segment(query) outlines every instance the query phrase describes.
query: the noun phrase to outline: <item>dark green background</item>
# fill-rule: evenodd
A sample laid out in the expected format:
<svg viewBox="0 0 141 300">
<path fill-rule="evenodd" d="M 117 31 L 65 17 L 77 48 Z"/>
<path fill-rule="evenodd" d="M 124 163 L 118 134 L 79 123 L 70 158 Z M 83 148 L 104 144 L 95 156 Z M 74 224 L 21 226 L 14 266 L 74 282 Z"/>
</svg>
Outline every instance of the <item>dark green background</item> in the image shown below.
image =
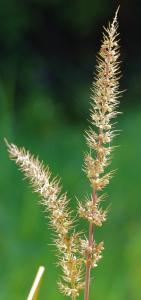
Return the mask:
<svg viewBox="0 0 141 300">
<path fill-rule="evenodd" d="M 84 137 L 84 131 L 88 126 L 90 89 L 95 67 L 95 58 L 100 45 L 102 26 L 107 24 L 112 18 L 119 2 L 110 0 L 77 0 L 73 1 L 53 0 L 0 0 L 0 166 L 0 300 L 21 300 L 26 298 L 36 272 L 39 265 L 43 264 L 46 268 L 40 295 L 40 299 L 60 300 L 65 298 L 58 292 L 56 283 L 59 277 L 59 271 L 56 267 L 55 249 L 51 246 L 52 240 L 52 233 L 48 226 L 48 220 L 44 218 L 43 208 L 38 205 L 38 196 L 34 194 L 26 181 L 22 181 L 22 176 L 13 162 L 9 160 L 3 140 L 4 137 L 20 146 L 24 146 L 50 166 L 53 174 L 57 174 L 62 178 L 63 190 L 67 190 L 70 198 L 72 207 L 76 209 L 76 197 L 83 199 L 85 193 L 90 191 L 89 184 L 82 171 L 83 158 L 86 147 Z M 124 114 L 119 118 L 117 128 L 122 130 L 121 134 L 114 142 L 121 146 L 114 154 L 112 167 L 118 169 L 116 176 L 111 182 L 107 190 L 109 194 L 107 205 L 111 204 L 108 220 L 101 229 L 97 229 L 96 234 L 97 241 L 104 240 L 105 244 L 104 256 L 98 267 L 93 274 L 90 300 L 140 300 L 141 290 L 141 202 L 140 198 L 141 176 L 141 35 L 141 1 L 121 1 L 119 18 L 121 37 L 121 50 L 122 70 L 121 89 L 127 89 L 122 98 L 120 109 Z"/>
</svg>

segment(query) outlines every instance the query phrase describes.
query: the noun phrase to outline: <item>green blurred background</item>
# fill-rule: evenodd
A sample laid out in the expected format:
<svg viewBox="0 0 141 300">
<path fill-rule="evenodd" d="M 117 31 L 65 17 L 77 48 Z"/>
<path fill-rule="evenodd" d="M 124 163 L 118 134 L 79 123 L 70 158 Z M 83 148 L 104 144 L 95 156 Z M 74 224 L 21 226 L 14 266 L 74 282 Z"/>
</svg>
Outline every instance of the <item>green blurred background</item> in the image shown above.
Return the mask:
<svg viewBox="0 0 141 300">
<path fill-rule="evenodd" d="M 90 190 L 89 184 L 82 171 L 83 157 L 86 149 L 84 137 L 84 129 L 88 127 L 90 89 L 95 67 L 95 58 L 100 45 L 102 26 L 107 24 L 112 18 L 119 2 L 110 0 L 77 0 L 73 1 L 53 0 L 0 0 L 0 137 L 1 141 L 0 154 L 0 189 L 1 193 L 0 210 L 0 300 L 21 300 L 26 298 L 36 272 L 39 265 L 43 264 L 46 268 L 39 299 L 61 300 L 66 298 L 58 292 L 56 281 L 59 277 L 59 271 L 56 267 L 55 251 L 52 245 L 52 233 L 48 225 L 48 220 L 44 218 L 42 207 L 38 206 L 38 196 L 33 194 L 27 182 L 22 180 L 22 176 L 13 162 L 9 160 L 3 140 L 4 137 L 20 146 L 24 146 L 50 166 L 54 175 L 58 174 L 62 179 L 63 189 L 68 191 L 72 207 L 76 208 L 76 196 L 82 200 L 85 193 Z M 102 229 L 96 231 L 96 241 L 104 239 L 105 243 L 104 257 L 93 274 L 90 300 L 137 300 L 141 299 L 141 203 L 140 198 L 141 176 L 141 51 L 141 2 L 123 0 L 119 15 L 121 38 L 121 50 L 122 70 L 121 89 L 127 89 L 121 101 L 120 110 L 124 112 L 118 121 L 117 128 L 122 130 L 121 135 L 114 141 L 121 146 L 115 153 L 113 159 L 113 168 L 118 168 L 118 172 L 107 189 L 109 196 L 107 203 L 111 207 L 108 219 Z M 84 299 L 82 294 L 79 299 Z"/>
</svg>

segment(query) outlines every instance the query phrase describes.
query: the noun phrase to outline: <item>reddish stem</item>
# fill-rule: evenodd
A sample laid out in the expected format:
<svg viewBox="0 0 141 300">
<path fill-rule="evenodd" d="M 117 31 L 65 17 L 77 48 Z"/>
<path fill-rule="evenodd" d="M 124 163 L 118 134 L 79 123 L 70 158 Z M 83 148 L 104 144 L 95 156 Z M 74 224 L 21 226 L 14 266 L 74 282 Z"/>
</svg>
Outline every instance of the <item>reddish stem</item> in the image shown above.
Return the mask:
<svg viewBox="0 0 141 300">
<path fill-rule="evenodd" d="M 90 260 L 90 256 L 88 254 L 87 259 L 86 268 L 85 283 L 84 299 L 85 300 L 89 300 L 89 294 L 90 280 L 91 264 Z M 94 234 L 94 224 L 90 223 L 89 226 L 89 247 L 91 247 L 93 242 Z M 96 202 L 97 197 L 96 192 L 97 191 L 93 190 L 93 204 L 97 203 Z"/>
</svg>

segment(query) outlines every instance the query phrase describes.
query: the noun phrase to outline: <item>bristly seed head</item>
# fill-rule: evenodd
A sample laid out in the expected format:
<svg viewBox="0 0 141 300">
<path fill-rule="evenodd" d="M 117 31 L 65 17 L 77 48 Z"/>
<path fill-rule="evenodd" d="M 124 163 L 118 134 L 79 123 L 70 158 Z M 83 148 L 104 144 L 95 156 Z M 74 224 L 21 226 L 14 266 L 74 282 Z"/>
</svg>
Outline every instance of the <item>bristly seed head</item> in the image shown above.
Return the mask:
<svg viewBox="0 0 141 300">
<path fill-rule="evenodd" d="M 90 113 L 91 117 L 91 126 L 86 132 L 86 141 L 89 148 L 89 153 L 86 154 L 84 160 L 84 165 L 83 169 L 89 179 L 93 192 L 97 195 L 94 200 L 93 196 L 82 203 L 78 201 L 78 212 L 80 217 L 85 219 L 90 223 L 101 227 L 107 216 L 107 209 L 103 210 L 100 206 L 100 198 L 97 193 L 102 191 L 109 183 L 115 172 L 115 171 L 105 172 L 106 168 L 110 165 L 113 151 L 115 147 L 111 145 L 113 138 L 117 135 L 117 131 L 114 129 L 115 123 L 111 122 L 119 113 L 117 109 L 121 92 L 119 92 L 119 80 L 120 76 L 119 61 L 119 52 L 118 35 L 117 9 L 113 22 L 109 24 L 108 28 L 104 28 L 103 41 L 98 55 L 96 71 L 96 76 L 92 86 L 91 105 Z M 97 249 L 92 245 L 93 249 L 93 254 Z M 88 244 L 82 241 L 83 246 Z M 94 266 L 91 262 L 91 267 Z M 89 256 L 87 253 L 87 260 Z"/>
<path fill-rule="evenodd" d="M 59 282 L 60 289 L 67 295 L 74 296 L 79 295 L 79 290 L 83 288 L 82 271 L 82 259 L 80 258 L 79 247 L 79 233 L 76 234 L 75 232 L 71 233 L 73 223 L 70 210 L 68 208 L 68 202 L 66 194 L 60 194 L 61 190 L 58 179 L 51 180 L 51 174 L 48 168 L 44 168 L 43 163 L 40 163 L 38 159 L 36 159 L 27 151 L 24 148 L 20 149 L 14 144 L 10 144 L 6 141 L 8 148 L 10 158 L 14 160 L 24 174 L 30 181 L 33 188 L 35 192 L 38 192 L 41 198 L 40 202 L 43 206 L 45 211 L 50 213 L 49 215 L 50 223 L 57 235 L 57 238 L 55 239 L 55 243 L 59 251 L 59 265 L 61 266 L 63 273 L 62 278 L 62 282 Z"/>
</svg>

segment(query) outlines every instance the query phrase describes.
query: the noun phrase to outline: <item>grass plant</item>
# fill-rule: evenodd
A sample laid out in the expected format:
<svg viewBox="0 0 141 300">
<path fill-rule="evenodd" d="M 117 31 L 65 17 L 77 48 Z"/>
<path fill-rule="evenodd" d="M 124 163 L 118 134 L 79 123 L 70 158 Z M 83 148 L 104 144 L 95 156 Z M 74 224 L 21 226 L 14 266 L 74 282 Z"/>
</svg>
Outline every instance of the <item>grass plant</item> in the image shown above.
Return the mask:
<svg viewBox="0 0 141 300">
<path fill-rule="evenodd" d="M 97 265 L 102 256 L 104 245 L 103 240 L 97 243 L 95 239 L 95 234 L 96 226 L 101 227 L 107 218 L 108 209 L 103 209 L 101 204 L 106 197 L 102 190 L 107 186 L 115 171 L 108 170 L 112 159 L 112 154 L 115 148 L 112 144 L 113 138 L 119 133 L 115 128 L 116 123 L 112 121 L 119 113 L 117 110 L 121 93 L 119 90 L 120 71 L 119 66 L 119 55 L 117 10 L 113 20 L 104 30 L 102 44 L 97 59 L 96 75 L 92 87 L 90 117 L 90 128 L 85 132 L 86 141 L 89 150 L 85 155 L 83 169 L 90 182 L 91 188 L 91 195 L 84 195 L 84 201 L 78 201 L 76 218 L 73 217 L 74 213 L 70 209 L 67 193 L 62 193 L 59 178 L 53 178 L 48 166 L 44 167 L 45 165 L 23 148 L 19 148 L 14 144 L 10 144 L 6 141 L 9 153 L 11 159 L 13 159 L 30 182 L 34 191 L 40 195 L 40 202 L 49 218 L 51 226 L 55 233 L 54 242 L 58 250 L 58 265 L 61 267 L 62 273 L 58 282 L 60 291 L 74 300 L 79 296 L 80 290 L 84 289 L 84 300 L 89 300 L 89 293 L 91 272 Z M 89 227 L 88 234 L 78 230 L 77 225 L 79 218 L 85 219 Z"/>
</svg>

